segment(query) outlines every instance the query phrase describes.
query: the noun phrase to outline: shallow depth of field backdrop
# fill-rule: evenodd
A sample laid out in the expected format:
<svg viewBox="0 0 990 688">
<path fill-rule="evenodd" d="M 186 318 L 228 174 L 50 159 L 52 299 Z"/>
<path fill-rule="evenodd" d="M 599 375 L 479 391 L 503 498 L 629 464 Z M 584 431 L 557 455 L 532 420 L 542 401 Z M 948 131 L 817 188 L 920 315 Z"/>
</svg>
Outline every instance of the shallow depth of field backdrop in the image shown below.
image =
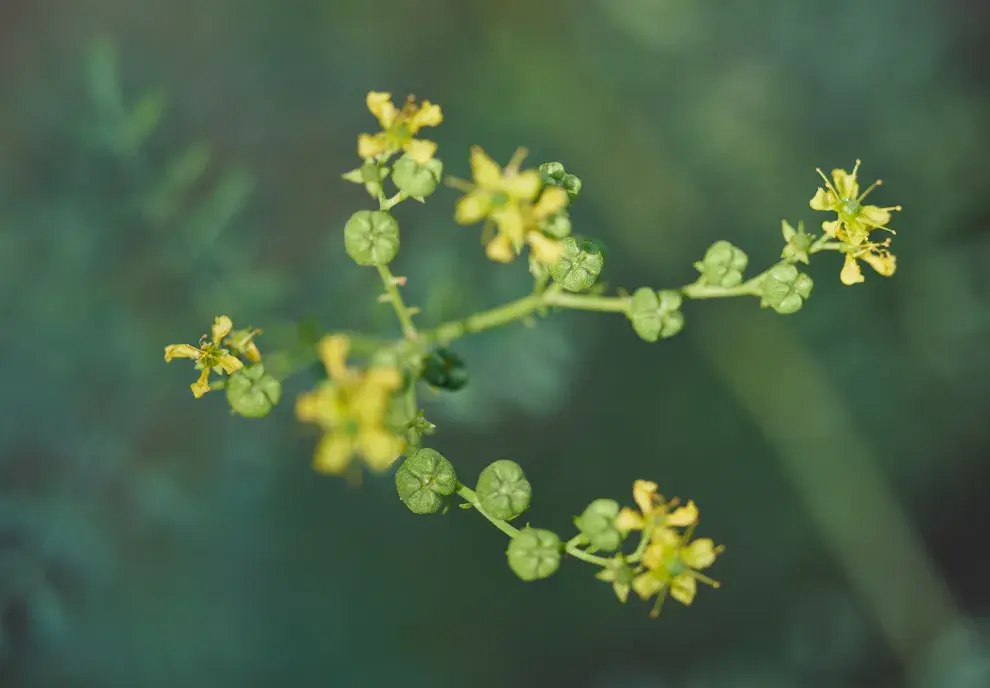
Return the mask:
<svg viewBox="0 0 990 688">
<path fill-rule="evenodd" d="M 297 686 L 854 687 L 980 688 L 990 685 L 988 559 L 990 337 L 990 108 L 987 7 L 973 0 L 541 1 L 1 0 L 0 22 L 0 683 L 4 688 Z M 518 144 L 530 147 L 530 164 L 559 159 L 585 182 L 573 222 L 608 245 L 605 279 L 611 287 L 678 286 L 694 279 L 691 265 L 715 239 L 728 239 L 749 253 L 754 270 L 770 264 L 781 248 L 780 219 L 822 221 L 807 205 L 818 183 L 814 168 L 848 167 L 861 156 L 863 179 L 885 178 L 875 202 L 905 206 L 895 219 L 898 274 L 849 288 L 840 284 L 838 256 L 822 255 L 812 263 L 815 290 L 805 309 L 787 318 L 759 311 L 755 299 L 686 304 L 687 328 L 674 339 L 648 345 L 619 316 L 568 313 L 462 341 L 473 380 L 461 395 L 425 397 L 440 432 L 433 443 L 469 481 L 496 457 L 520 461 L 535 488 L 529 521 L 563 532 L 592 497 L 629 500 L 633 478 L 654 478 L 664 492 L 698 500 L 704 534 L 728 547 L 712 572 L 724 588 L 701 590 L 691 609 L 669 602 L 658 622 L 636 601 L 622 607 L 586 565 L 568 561 L 550 581 L 524 585 L 505 566 L 503 536 L 472 512 L 418 518 L 398 503 L 390 476 L 367 479 L 359 490 L 309 469 L 315 435 L 292 419 L 292 400 L 312 379 L 292 379 L 282 406 L 262 422 L 230 416 L 221 393 L 193 401 L 190 365 L 162 363 L 164 344 L 195 340 L 217 313 L 266 329 L 261 348 L 306 320 L 322 329 L 397 331 L 373 270 L 354 266 L 343 251 L 342 224 L 370 199 L 339 175 L 356 166 L 356 136 L 376 126 L 363 101 L 370 88 L 439 101 L 447 121 L 431 134 L 450 175 L 468 176 L 468 146 L 478 143 L 504 163 Z M 476 228 L 452 224 L 454 191 L 442 188 L 424 206 L 402 205 L 403 249 L 394 266 L 426 320 L 450 319 L 519 295 L 529 287 L 524 260 L 508 267 L 485 262 Z"/>
</svg>

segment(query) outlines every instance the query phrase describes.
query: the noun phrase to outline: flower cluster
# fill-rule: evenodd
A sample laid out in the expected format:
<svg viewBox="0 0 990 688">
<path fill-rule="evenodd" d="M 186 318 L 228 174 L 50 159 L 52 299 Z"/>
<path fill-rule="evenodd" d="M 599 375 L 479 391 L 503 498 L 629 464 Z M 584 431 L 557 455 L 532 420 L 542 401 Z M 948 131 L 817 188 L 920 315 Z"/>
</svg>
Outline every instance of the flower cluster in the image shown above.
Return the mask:
<svg viewBox="0 0 990 688">
<path fill-rule="evenodd" d="M 386 428 L 385 419 L 392 394 L 400 387 L 402 379 L 400 372 L 393 367 L 374 366 L 362 371 L 350 368 L 345 364 L 350 345 L 347 337 L 335 335 L 326 337 L 319 343 L 319 355 L 329 377 L 314 390 L 301 394 L 297 401 L 295 414 L 300 421 L 317 424 L 324 432 L 315 452 L 314 467 L 322 473 L 342 474 L 348 467 L 354 454 L 362 457 L 367 465 L 375 471 L 382 471 L 388 468 L 404 449 L 405 441 Z"/>
<path fill-rule="evenodd" d="M 654 604 L 650 616 L 657 616 L 668 595 L 686 606 L 693 603 L 699 582 L 717 588 L 720 584 L 703 573 L 724 549 L 707 538 L 692 539 L 700 518 L 696 503 L 663 498 L 654 482 L 636 479 L 633 488 L 634 509 L 607 498 L 594 499 L 574 521 L 578 533 L 566 541 L 551 530 L 511 525 L 529 509 L 534 490 L 519 463 L 502 457 L 484 468 L 471 488 L 460 479 L 452 463 L 422 441 L 435 430 L 416 398 L 422 382 L 435 394 L 455 394 L 469 383 L 468 366 L 454 349 L 454 342 L 464 336 L 515 322 L 531 322 L 559 308 L 624 315 L 640 338 L 651 343 L 676 336 L 685 326 L 688 301 L 738 296 L 759 298 L 759 306 L 788 316 L 802 309 L 812 294 L 813 279 L 799 268 L 821 251 L 838 251 L 846 255 L 840 278 L 846 285 L 864 281 L 859 260 L 888 277 L 897 268 L 887 240 L 871 240 L 873 231 L 887 231 L 893 207 L 863 205 L 879 180 L 860 194 L 857 162 L 852 171 L 834 170 L 810 201 L 812 209 L 836 213 L 836 218 L 822 223 L 823 237 L 805 233 L 803 222 L 780 224 L 784 248 L 771 266 L 752 275 L 749 255 L 728 241 L 715 241 L 694 265 L 698 275 L 692 283 L 661 288 L 649 284 L 609 295 L 600 280 L 607 258 L 599 241 L 572 232 L 570 205 L 581 194 L 582 181 L 558 162 L 546 162 L 533 169 L 522 169 L 527 150 L 519 148 L 503 168 L 477 145 L 470 150 L 471 181 L 448 179 L 448 184 L 464 193 L 454 208 L 454 220 L 463 226 L 482 222 L 486 257 L 498 263 L 511 263 L 528 247 L 532 290 L 525 297 L 424 330 L 402 294 L 408 278 L 394 275 L 389 266 L 401 251 L 401 229 L 391 209 L 410 199 L 423 203 L 439 189 L 444 171 L 434 142 L 417 138 L 421 129 L 443 123 L 440 106 L 411 97 L 398 109 L 388 93 L 372 91 L 366 103 L 381 125 L 379 133 L 359 135 L 357 145 L 361 166 L 342 175 L 345 180 L 363 185 L 376 207 L 356 210 L 343 227 L 342 247 L 357 265 L 376 269 L 383 289 L 376 302 L 393 307 L 401 333 L 390 340 L 331 334 L 277 354 L 262 364 L 253 329 L 234 331 L 230 317 L 220 315 L 198 345 L 176 344 L 165 348 L 165 360 L 192 358 L 201 376 L 190 386 L 196 398 L 222 387 L 233 412 L 249 419 L 267 415 L 281 400 L 281 380 L 312 365 L 315 351 L 328 377 L 298 397 L 294 410 L 299 421 L 315 424 L 324 432 L 315 450 L 314 467 L 322 473 L 343 474 L 356 467 L 355 456 L 374 472 L 383 472 L 405 454 L 394 476 L 397 496 L 414 515 L 448 513 L 452 504 L 477 512 L 509 538 L 506 555 L 509 568 L 524 582 L 549 578 L 568 557 L 591 564 L 623 603 L 633 594 Z M 352 350 L 369 363 L 362 368 L 347 365 Z M 622 548 L 635 532 L 639 540 L 631 552 Z M 210 373 L 228 376 L 210 386 Z"/>
<path fill-rule="evenodd" d="M 839 242 L 846 259 L 839 277 L 844 284 L 850 285 L 866 281 L 857 261 L 862 260 L 883 276 L 892 276 L 896 269 L 896 258 L 889 250 L 890 238 L 878 242 L 870 241 L 870 233 L 878 229 L 894 233 L 887 225 L 891 219 L 891 211 L 901 211 L 901 206 L 882 207 L 862 204 L 867 195 L 883 183 L 879 179 L 861 193 L 857 175 L 861 161 L 857 160 L 851 173 L 841 168 L 833 170 L 831 182 L 819 168 L 818 173 L 825 182 L 825 188 L 819 187 L 810 202 L 810 208 L 820 211 L 835 212 L 838 219 L 823 222 L 822 227 L 827 237 Z"/>
<path fill-rule="evenodd" d="M 639 512 L 627 507 L 620 511 L 612 524 L 623 536 L 632 531 L 641 531 L 640 555 L 635 554 L 631 557 L 619 556 L 597 574 L 597 578 L 611 583 L 618 598 L 624 602 L 628 598 L 630 587 L 641 599 L 658 598 L 650 615 L 657 616 L 667 594 L 685 605 L 690 605 L 695 598 L 697 581 L 719 588 L 719 583 L 699 572 L 714 563 L 716 557 L 724 548 L 707 538 L 690 540 L 698 521 L 699 511 L 693 501 L 684 506 L 678 506 L 677 500 L 666 501 L 658 492 L 657 483 L 638 479 L 634 484 L 633 493 Z"/>
<path fill-rule="evenodd" d="M 216 316 L 210 335 L 202 335 L 198 346 L 187 344 L 173 344 L 165 347 L 164 358 L 167 363 L 176 358 L 186 358 L 194 360 L 196 369 L 201 371 L 198 380 L 190 385 L 193 394 L 197 399 L 210 391 L 209 377 L 211 373 L 232 375 L 243 368 L 243 362 L 230 351 L 232 350 L 251 362 L 259 362 L 262 356 L 252 338 L 262 331 L 250 329 L 232 332 L 233 324 L 228 315 Z"/>
<path fill-rule="evenodd" d="M 527 152 L 520 147 L 503 170 L 480 147 L 474 146 L 471 152 L 471 166 L 473 183 L 459 183 L 466 193 L 457 203 L 455 214 L 456 223 L 467 225 L 485 220 L 486 254 L 493 261 L 504 263 L 512 262 L 527 243 L 535 259 L 547 266 L 554 265 L 563 252 L 559 241 L 546 235 L 542 228 L 553 216 L 564 210 L 569 201 L 567 190 L 557 186 L 545 186 L 538 170 L 519 170 Z"/>
</svg>

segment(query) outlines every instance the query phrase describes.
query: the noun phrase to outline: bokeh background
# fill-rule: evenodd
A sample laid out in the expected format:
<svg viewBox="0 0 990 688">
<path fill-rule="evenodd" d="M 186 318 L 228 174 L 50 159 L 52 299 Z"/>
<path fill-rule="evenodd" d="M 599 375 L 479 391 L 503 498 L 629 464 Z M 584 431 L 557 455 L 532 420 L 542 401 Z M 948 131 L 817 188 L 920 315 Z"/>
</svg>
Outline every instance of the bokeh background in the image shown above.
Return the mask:
<svg viewBox="0 0 990 688">
<path fill-rule="evenodd" d="M 0 617 L 0 686 L 14 687 L 511 686 L 739 688 L 892 686 L 970 688 L 990 686 L 988 559 L 990 336 L 990 107 L 987 5 L 973 0 L 796 0 L 397 1 L 375 0 L 1 0 L 0 5 Z M 360 489 L 310 471 L 313 434 L 293 421 L 291 398 L 313 382 L 304 375 L 286 384 L 286 401 L 264 422 L 231 417 L 220 393 L 194 403 L 188 366 L 162 363 L 163 345 L 195 340 L 218 312 L 266 328 L 262 348 L 290 338 L 296 327 L 396 332 L 389 308 L 376 304 L 377 274 L 348 262 L 341 226 L 368 198 L 339 175 L 356 166 L 355 136 L 376 126 L 363 103 L 369 89 L 416 94 L 442 104 L 447 121 L 431 133 L 450 174 L 467 177 L 467 147 L 478 142 L 500 161 L 525 144 L 532 163 L 559 159 L 585 182 L 574 225 L 606 243 L 609 287 L 678 286 L 694 279 L 691 264 L 718 238 L 747 249 L 754 269 L 771 264 L 780 249 L 780 219 L 821 221 L 807 206 L 818 182 L 814 168 L 848 167 L 860 156 L 864 179 L 885 178 L 875 202 L 905 206 L 895 219 L 898 275 L 849 288 L 838 283 L 839 257 L 824 254 L 810 267 L 816 290 L 804 311 L 785 319 L 744 300 L 686 304 L 687 329 L 674 339 L 648 346 L 617 316 L 569 313 L 462 341 L 473 382 L 460 395 L 427 397 L 427 411 L 442 429 L 433 442 L 469 479 L 494 458 L 511 457 L 525 466 L 536 493 L 529 520 L 564 533 L 590 499 L 608 495 L 629 502 L 632 479 L 643 476 L 702 506 L 702 532 L 728 547 L 713 571 L 723 589 L 702 589 L 691 609 L 668 603 L 658 622 L 638 603 L 621 606 L 587 566 L 572 562 L 547 581 L 524 585 L 505 566 L 503 536 L 470 512 L 415 518 L 397 501 L 390 476 L 366 478 Z M 395 265 L 425 322 L 454 318 L 523 294 L 530 285 L 523 260 L 508 268 L 485 263 L 475 229 L 452 224 L 452 190 L 441 190 L 424 206 L 402 205 L 403 249 Z"/>
</svg>

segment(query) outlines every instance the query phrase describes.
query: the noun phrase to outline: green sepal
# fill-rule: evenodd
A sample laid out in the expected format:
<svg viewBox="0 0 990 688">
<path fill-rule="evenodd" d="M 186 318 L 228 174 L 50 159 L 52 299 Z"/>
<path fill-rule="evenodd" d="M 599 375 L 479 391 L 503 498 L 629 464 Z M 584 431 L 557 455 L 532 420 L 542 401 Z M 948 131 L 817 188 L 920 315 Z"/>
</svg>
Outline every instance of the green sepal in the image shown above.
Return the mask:
<svg viewBox="0 0 990 688">
<path fill-rule="evenodd" d="M 397 492 L 401 501 L 415 514 L 430 514 L 439 511 L 445 504 L 444 498 L 454 493 L 457 487 L 457 478 L 452 464 L 435 450 L 423 447 L 404 460 L 397 472 L 395 478 Z"/>
<path fill-rule="evenodd" d="M 510 521 L 522 514 L 529 507 L 531 496 L 531 487 L 521 467 L 514 461 L 502 459 L 494 462 L 485 468 L 480 474 L 475 491 L 484 511 L 495 518 Z"/>
<path fill-rule="evenodd" d="M 800 262 L 806 264 L 810 264 L 810 258 L 809 251 L 814 241 L 815 237 L 805 232 L 803 222 L 799 222 L 796 230 L 786 219 L 782 221 L 782 235 L 786 244 L 781 254 L 781 258 L 789 262 Z"/>
<path fill-rule="evenodd" d="M 281 383 L 267 372 L 262 364 L 258 363 L 244 367 L 230 376 L 225 385 L 227 399 L 234 413 L 250 418 L 259 418 L 268 415 L 274 406 L 278 404 L 281 396 Z"/>
<path fill-rule="evenodd" d="M 411 197 L 421 202 L 427 197 L 433 194 L 441 180 L 443 171 L 443 166 L 440 160 L 433 158 L 423 165 L 405 153 L 394 165 L 392 180 L 396 187 Z"/>
<path fill-rule="evenodd" d="M 575 519 L 575 524 L 588 541 L 591 546 L 602 551 L 614 551 L 620 547 L 624 538 L 623 534 L 617 530 L 614 524 L 620 510 L 620 506 L 617 501 L 610 499 L 597 499 L 590 503 L 581 516 Z"/>
<path fill-rule="evenodd" d="M 556 572 L 560 564 L 562 553 L 561 539 L 552 531 L 527 527 L 510 541 L 507 551 L 508 564 L 514 573 L 521 579 L 528 582 L 546 578 Z"/>
<path fill-rule="evenodd" d="M 367 266 L 388 264 L 397 255 L 399 248 L 399 227 L 397 222 L 389 213 L 379 210 L 362 210 L 354 213 L 345 225 L 345 247 L 348 254 L 358 265 Z"/>
<path fill-rule="evenodd" d="M 680 293 L 671 290 L 655 291 L 648 287 L 641 287 L 633 293 L 627 314 L 637 335 L 647 342 L 655 342 L 660 338 L 669 338 L 680 332 L 684 325 L 684 316 L 680 310 L 682 299 Z"/>
<path fill-rule="evenodd" d="M 578 241 L 575 237 L 567 237 L 562 242 L 562 253 L 559 259 L 551 266 L 550 271 L 552 278 L 566 290 L 573 292 L 580 292 L 589 289 L 595 282 L 602 270 L 604 263 L 604 259 L 601 251 L 598 246 L 587 240 Z"/>
<path fill-rule="evenodd" d="M 383 182 L 390 173 L 390 168 L 379 163 L 372 159 L 365 161 L 361 167 L 350 171 L 341 176 L 344 180 L 356 183 L 363 184 L 368 194 L 373 198 L 378 199 L 384 192 Z"/>
<path fill-rule="evenodd" d="M 779 263 L 770 269 L 762 281 L 761 286 L 762 293 L 761 307 L 769 307 L 781 314 L 788 315 L 800 310 L 813 288 L 813 279 L 805 273 L 800 273 L 796 266 L 790 263 Z"/>
<path fill-rule="evenodd" d="M 721 240 L 711 245 L 702 260 L 694 263 L 694 267 L 701 273 L 700 283 L 718 287 L 729 288 L 737 286 L 743 282 L 743 274 L 748 263 L 748 257 L 744 252 L 727 241 Z"/>
</svg>

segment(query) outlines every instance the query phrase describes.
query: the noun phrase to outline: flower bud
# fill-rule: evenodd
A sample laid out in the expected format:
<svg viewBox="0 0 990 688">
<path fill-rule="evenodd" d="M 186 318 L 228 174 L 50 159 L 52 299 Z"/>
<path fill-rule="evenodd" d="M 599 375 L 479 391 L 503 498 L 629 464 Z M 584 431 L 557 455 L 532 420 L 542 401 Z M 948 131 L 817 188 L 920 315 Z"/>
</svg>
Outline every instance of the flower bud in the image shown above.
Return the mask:
<svg viewBox="0 0 990 688">
<path fill-rule="evenodd" d="M 579 518 L 575 519 L 575 524 L 588 541 L 591 546 L 603 551 L 613 551 L 619 548 L 623 540 L 623 535 L 615 526 L 615 520 L 621 510 L 617 501 L 609 499 L 595 499 L 585 510 Z"/>
<path fill-rule="evenodd" d="M 279 381 L 265 371 L 264 366 L 259 363 L 241 369 L 230 376 L 226 383 L 226 394 L 228 402 L 234 412 L 248 418 L 258 418 L 266 416 L 279 401 L 281 394 L 281 385 Z"/>
<path fill-rule="evenodd" d="M 701 281 L 705 284 L 727 288 L 738 286 L 743 280 L 743 275 L 749 259 L 744 252 L 727 241 L 722 240 L 715 243 L 709 247 L 702 261 L 695 262 L 694 266 L 701 274 Z"/>
<path fill-rule="evenodd" d="M 569 216 L 566 210 L 562 210 L 541 221 L 540 226 L 540 230 L 545 234 L 557 239 L 563 239 L 571 234 L 572 226 Z"/>
<path fill-rule="evenodd" d="M 806 274 L 800 273 L 794 265 L 789 263 L 780 263 L 770 269 L 762 282 L 762 292 L 761 307 L 770 307 L 780 314 L 791 314 L 799 310 L 812 291 L 814 281 Z"/>
<path fill-rule="evenodd" d="M 787 220 L 782 220 L 782 234 L 786 245 L 782 252 L 781 257 L 791 262 L 801 262 L 808 265 L 810 261 L 809 250 L 813 243 L 814 239 L 812 235 L 807 234 L 804 230 L 803 222 L 799 222 L 796 230 Z"/>
<path fill-rule="evenodd" d="M 443 497 L 453 494 L 457 487 L 456 475 L 452 464 L 435 450 L 423 447 L 406 459 L 399 468 L 395 477 L 397 491 L 401 501 L 415 514 L 430 514 L 440 510 L 444 501 Z"/>
<path fill-rule="evenodd" d="M 680 310 L 682 298 L 678 292 L 667 290 L 657 292 L 647 287 L 641 287 L 632 295 L 628 315 L 634 330 L 644 341 L 655 342 L 659 338 L 669 338 L 680 332 L 684 325 L 684 317 Z"/>
<path fill-rule="evenodd" d="M 511 540 L 507 550 L 507 555 L 509 566 L 520 579 L 527 582 L 549 577 L 559 568 L 561 557 L 561 542 L 558 536 L 551 531 L 527 527 Z"/>
<path fill-rule="evenodd" d="M 563 188 L 566 190 L 571 201 L 575 200 L 579 196 L 582 186 L 581 180 L 576 176 L 572 174 L 568 174 L 563 177 L 562 184 Z"/>
<path fill-rule="evenodd" d="M 550 273 L 554 280 L 567 291 L 578 292 L 589 289 L 595 282 L 603 267 L 604 260 L 600 249 L 590 241 L 583 240 L 579 242 L 575 237 L 568 237 L 562 241 L 562 254 L 550 269 Z"/>
<path fill-rule="evenodd" d="M 452 351 L 446 348 L 439 347 L 430 351 L 423 362 L 423 378 L 433 387 L 450 391 L 456 391 L 462 389 L 467 383 L 469 379 L 466 367 L 462 359 Z"/>
<path fill-rule="evenodd" d="M 540 165 L 538 169 L 544 184 L 553 184 L 562 180 L 566 173 L 563 164 L 559 162 L 548 162 Z"/>
<path fill-rule="evenodd" d="M 423 165 L 406 153 L 395 163 L 392 175 L 392 181 L 399 190 L 414 198 L 421 199 L 431 195 L 436 189 L 442 177 L 443 165 L 439 160 L 432 158 Z"/>
<path fill-rule="evenodd" d="M 495 518 L 510 521 L 522 514 L 530 506 L 531 488 L 520 465 L 510 460 L 502 459 L 492 463 L 481 472 L 475 491 L 484 511 Z"/>
<path fill-rule="evenodd" d="M 399 249 L 399 230 L 398 223 L 389 213 L 382 211 L 361 210 L 354 213 L 345 225 L 345 247 L 348 254 L 356 263 L 363 266 L 384 265 L 393 260 Z"/>
</svg>

